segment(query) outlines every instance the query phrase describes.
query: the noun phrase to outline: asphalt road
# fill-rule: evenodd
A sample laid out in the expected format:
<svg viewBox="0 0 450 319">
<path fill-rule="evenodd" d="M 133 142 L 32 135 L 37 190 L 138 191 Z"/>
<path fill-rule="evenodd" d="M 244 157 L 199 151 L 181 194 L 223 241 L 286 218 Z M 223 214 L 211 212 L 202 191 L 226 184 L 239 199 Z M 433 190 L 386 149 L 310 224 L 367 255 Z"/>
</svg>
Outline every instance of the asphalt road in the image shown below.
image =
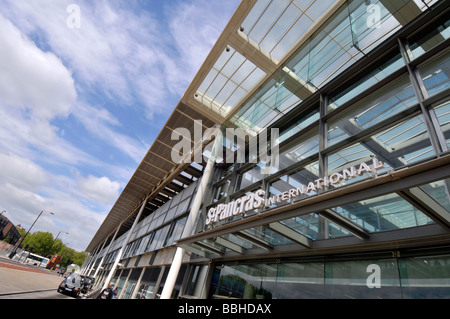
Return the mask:
<svg viewBox="0 0 450 319">
<path fill-rule="evenodd" d="M 55 273 L 32 265 L 26 265 L 4 258 L 0 258 L 0 299 L 64 299 L 68 298 L 73 299 L 73 297 L 58 293 L 56 290 L 63 279 L 64 278 Z"/>
</svg>

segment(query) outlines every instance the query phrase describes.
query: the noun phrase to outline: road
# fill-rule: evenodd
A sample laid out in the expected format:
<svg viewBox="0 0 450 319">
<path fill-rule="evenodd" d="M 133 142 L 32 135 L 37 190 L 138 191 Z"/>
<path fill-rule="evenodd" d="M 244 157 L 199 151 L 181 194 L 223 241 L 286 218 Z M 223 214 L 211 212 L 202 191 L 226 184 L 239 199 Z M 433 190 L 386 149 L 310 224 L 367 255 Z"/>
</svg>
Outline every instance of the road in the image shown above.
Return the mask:
<svg viewBox="0 0 450 319">
<path fill-rule="evenodd" d="M 11 294 L 0 295 L 0 299 L 74 299 L 74 297 L 68 295 L 62 294 L 57 292 L 55 288 L 52 290 L 33 292 L 29 292 L 14 294 L 15 293 Z"/>
<path fill-rule="evenodd" d="M 26 265 L 4 258 L 0 258 L 0 299 L 74 299 L 73 297 L 58 293 L 57 292 L 58 285 L 64 279 L 55 273 L 32 265 Z"/>
</svg>

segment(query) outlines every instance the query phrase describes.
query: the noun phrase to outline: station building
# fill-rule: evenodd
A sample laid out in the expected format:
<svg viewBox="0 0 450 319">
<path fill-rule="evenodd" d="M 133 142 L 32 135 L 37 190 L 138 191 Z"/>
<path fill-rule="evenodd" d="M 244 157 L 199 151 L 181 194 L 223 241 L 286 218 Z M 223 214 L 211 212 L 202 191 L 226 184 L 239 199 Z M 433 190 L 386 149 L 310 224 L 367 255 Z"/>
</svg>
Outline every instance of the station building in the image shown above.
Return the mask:
<svg viewBox="0 0 450 319">
<path fill-rule="evenodd" d="M 244 0 L 240 4 L 185 93 L 88 246 L 89 256 L 82 268 L 83 273 L 95 275 L 99 286 L 111 283 L 118 288 L 120 299 L 141 298 L 292 299 L 313 298 L 450 298 L 450 89 L 449 34 L 450 1 L 410 0 Z"/>
</svg>

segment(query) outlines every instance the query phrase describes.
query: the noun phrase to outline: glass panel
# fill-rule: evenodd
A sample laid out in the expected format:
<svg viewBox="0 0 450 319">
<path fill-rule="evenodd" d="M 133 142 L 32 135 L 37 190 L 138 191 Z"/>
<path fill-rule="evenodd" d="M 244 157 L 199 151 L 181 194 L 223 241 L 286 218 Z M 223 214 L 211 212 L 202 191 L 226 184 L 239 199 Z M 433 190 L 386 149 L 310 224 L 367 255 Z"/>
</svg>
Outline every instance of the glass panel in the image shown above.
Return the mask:
<svg viewBox="0 0 450 319">
<path fill-rule="evenodd" d="M 169 234 L 166 241 L 165 246 L 169 246 L 173 245 L 176 240 L 180 239 L 182 233 L 187 219 L 187 216 L 186 216 L 175 221 L 174 224 L 170 230 Z"/>
<path fill-rule="evenodd" d="M 325 290 L 328 298 L 347 299 L 358 299 L 375 298 L 392 299 L 401 298 L 402 294 L 397 265 L 397 261 L 393 259 L 378 260 L 347 261 L 335 262 L 325 262 Z"/>
<path fill-rule="evenodd" d="M 236 244 L 245 249 L 251 249 L 259 247 L 255 245 L 250 242 L 239 237 L 233 234 L 228 234 L 221 236 L 225 239 L 235 244 Z"/>
<path fill-rule="evenodd" d="M 127 284 L 122 296 L 121 295 L 121 299 L 131 299 L 132 294 L 136 286 L 137 281 L 129 281 Z"/>
<path fill-rule="evenodd" d="M 285 175 L 281 177 L 277 180 L 271 183 L 269 189 L 268 204 L 268 208 L 273 208 L 279 206 L 284 205 L 289 203 L 289 201 L 282 201 L 281 195 L 285 192 L 287 192 L 292 189 L 302 188 L 304 186 L 306 187 L 311 182 L 315 183 L 315 181 L 318 177 L 319 172 L 318 161 L 296 171 L 292 173 Z M 316 191 L 312 190 L 308 191 L 308 195 L 302 194 L 294 198 L 291 198 L 291 200 L 297 201 L 316 194 Z"/>
<path fill-rule="evenodd" d="M 203 290 L 203 286 L 209 267 L 206 265 L 196 265 L 191 269 L 184 293 L 185 295 L 192 296 L 199 298 L 201 298 L 201 295 Z"/>
<path fill-rule="evenodd" d="M 305 137 L 301 137 L 297 143 L 292 147 L 286 150 L 282 151 L 279 157 L 278 169 L 281 170 L 289 167 L 310 156 L 319 152 L 319 139 L 318 130 L 312 134 Z"/>
<path fill-rule="evenodd" d="M 259 260 L 234 263 L 218 264 L 214 270 L 211 287 L 211 293 L 215 299 L 239 298 L 244 299 L 303 299 L 314 298 L 357 299 L 444 298 L 450 298 L 450 255 L 441 255 L 399 258 L 366 259 L 355 255 L 353 260 L 332 260 L 307 262 L 297 259 L 281 259 L 276 262 Z M 198 269 L 194 273 L 198 277 Z"/>
<path fill-rule="evenodd" d="M 297 121 L 296 122 L 296 123 L 292 125 L 287 128 L 281 128 L 281 130 L 279 138 L 279 143 L 281 143 L 285 140 L 297 133 L 299 132 L 306 127 L 319 119 L 319 111 L 317 110 L 313 110 L 313 111 L 309 113 Z"/>
<path fill-rule="evenodd" d="M 357 103 L 354 107 L 335 118 L 329 122 L 328 137 L 328 145 L 332 145 L 350 136 L 357 134 L 365 129 L 402 111 L 417 103 L 412 86 L 408 78 L 404 77 L 395 82 L 395 86 L 391 84 L 362 101 Z"/>
<path fill-rule="evenodd" d="M 240 298 L 242 298 L 245 285 L 245 282 L 239 277 L 235 275 L 235 266 L 222 265 L 217 267 L 216 267 L 214 272 L 213 277 L 211 288 L 212 295 L 214 299 Z"/>
<path fill-rule="evenodd" d="M 255 166 L 241 175 L 236 190 L 242 189 L 250 185 L 263 179 L 264 178 L 264 174 L 265 162 L 260 162 Z"/>
<path fill-rule="evenodd" d="M 150 268 L 146 268 L 143 276 L 141 280 L 141 284 L 137 295 L 136 298 L 139 299 L 151 299 L 154 297 L 153 294 L 156 283 L 159 276 L 160 271 L 160 267 L 154 267 Z"/>
<path fill-rule="evenodd" d="M 434 108 L 435 113 L 442 132 L 446 141 L 447 147 L 450 148 L 450 102 L 449 102 L 442 104 Z"/>
<path fill-rule="evenodd" d="M 328 20 L 326 24 L 321 27 L 310 39 L 309 61 L 308 72 L 308 81 L 314 84 L 315 87 L 321 87 L 326 80 L 329 79 L 330 75 L 334 75 L 335 71 L 352 58 L 353 54 L 348 51 L 353 47 L 351 30 L 349 23 L 347 6 L 344 5 L 334 14 L 332 18 Z M 355 54 L 358 52 L 354 50 Z"/>
<path fill-rule="evenodd" d="M 383 149 L 373 149 L 376 156 L 378 156 L 394 168 L 397 168 L 406 165 L 434 156 L 434 152 L 430 141 L 428 132 L 422 116 L 420 115 L 373 136 L 372 140 L 377 142 Z"/>
<path fill-rule="evenodd" d="M 394 17 L 400 17 L 403 19 L 402 23 L 406 24 L 421 12 L 416 12 L 410 9 L 407 14 L 404 14 L 407 9 L 405 9 L 407 1 L 402 1 L 397 4 L 393 1 L 376 1 L 354 0 L 349 3 L 350 20 L 353 44 L 366 53 L 367 48 L 372 48 L 385 39 L 398 28 L 401 27 L 399 21 Z M 390 7 L 386 9 L 385 5 Z"/>
<path fill-rule="evenodd" d="M 428 184 L 420 186 L 420 188 L 424 191 L 430 196 L 438 203 L 448 211 L 450 212 L 450 193 L 449 195 L 450 189 L 449 190 L 450 184 L 450 179 L 446 179 L 444 180 L 438 181 Z"/>
<path fill-rule="evenodd" d="M 329 176 L 335 173 L 341 174 L 345 168 L 351 171 L 351 167 L 358 169 L 362 163 L 366 163 L 369 167 L 373 164 L 373 160 L 374 154 L 364 143 L 355 144 L 332 154 L 328 158 L 328 172 Z M 350 178 L 346 180 L 342 180 L 338 185 L 346 185 L 364 180 L 365 179 L 373 177 L 369 174 L 363 174 L 360 176 L 355 176 L 354 178 Z M 385 168 L 377 171 L 377 174 L 381 174 L 393 169 L 389 164 L 383 161 Z"/>
<path fill-rule="evenodd" d="M 328 221 L 328 238 L 336 238 L 350 236 L 353 235 L 345 229 L 333 223 Z"/>
<path fill-rule="evenodd" d="M 424 159 L 429 158 L 435 155 L 422 116 L 418 116 L 411 119 L 377 134 L 366 140 L 329 155 L 328 160 L 328 174 L 339 173 L 344 169 L 354 166 L 358 168 L 360 164 L 364 162 L 370 166 L 373 161 L 373 157 L 375 157 L 384 164 L 385 168 L 378 170 L 376 174 L 381 174 L 395 168 L 402 167 Z M 364 174 L 341 182 L 342 185 L 356 182 L 370 177 L 370 174 Z"/>
<path fill-rule="evenodd" d="M 290 240 L 278 234 L 267 228 L 262 226 L 258 226 L 244 231 L 244 232 L 256 237 L 266 242 L 271 245 L 275 246 L 280 245 L 290 244 L 294 243 Z"/>
<path fill-rule="evenodd" d="M 360 226 L 369 232 L 375 232 L 399 229 L 414 227 L 433 223 L 431 219 L 396 194 L 386 195 L 366 200 L 338 207 L 333 210 L 349 220 Z"/>
<path fill-rule="evenodd" d="M 278 265 L 277 276 L 277 289 L 274 293 L 274 298 L 281 299 L 297 299 L 320 298 L 324 298 L 324 264 L 320 262 L 314 263 L 283 262 Z"/>
<path fill-rule="evenodd" d="M 440 256 L 433 256 L 406 258 L 400 264 L 401 281 L 402 283 L 404 298 L 417 298 L 421 299 L 430 298 L 450 298 L 450 255 L 444 255 Z"/>
<path fill-rule="evenodd" d="M 450 83 L 449 79 L 450 73 L 450 52 L 447 52 L 446 54 L 427 63 L 418 67 L 420 73 L 422 77 L 423 82 L 427 90 L 429 97 L 444 90 L 450 87 Z"/>
<path fill-rule="evenodd" d="M 280 222 L 284 225 L 313 240 L 317 240 L 319 235 L 319 215 L 314 213 L 306 215 L 288 219 Z"/>
<path fill-rule="evenodd" d="M 215 188 L 214 192 L 213 201 L 214 202 L 216 202 L 221 199 L 227 197 L 228 193 L 228 189 L 230 184 L 230 180 L 228 179 L 223 183 Z"/>
<path fill-rule="evenodd" d="M 272 288 L 276 283 L 277 264 L 262 264 L 251 264 L 247 265 L 245 264 L 237 265 L 235 268 L 235 277 L 240 279 L 244 282 L 243 289 L 241 293 L 243 299 L 272 299 L 273 297 L 271 292 Z"/>
<path fill-rule="evenodd" d="M 410 47 L 413 58 L 416 58 L 442 42 L 450 37 L 450 20 L 447 21 L 433 29 L 427 31 L 426 35 L 424 35 L 421 39 L 416 41 L 414 40 L 410 43 Z"/>
<path fill-rule="evenodd" d="M 334 96 L 330 96 L 329 104 L 327 110 L 329 112 L 339 107 L 372 86 L 388 76 L 397 70 L 404 65 L 404 61 L 399 52 L 397 55 L 386 62 L 354 84 L 345 89 L 341 92 Z"/>
</svg>

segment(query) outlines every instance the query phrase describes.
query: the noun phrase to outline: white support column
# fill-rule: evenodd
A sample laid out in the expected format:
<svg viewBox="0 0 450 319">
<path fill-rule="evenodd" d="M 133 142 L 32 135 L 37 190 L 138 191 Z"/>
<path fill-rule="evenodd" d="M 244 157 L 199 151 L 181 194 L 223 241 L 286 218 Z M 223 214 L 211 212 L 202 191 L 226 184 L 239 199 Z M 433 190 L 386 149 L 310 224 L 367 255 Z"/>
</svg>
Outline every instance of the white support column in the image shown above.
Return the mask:
<svg viewBox="0 0 450 319">
<path fill-rule="evenodd" d="M 113 238 L 111 240 L 107 250 L 103 256 L 97 268 L 96 269 L 94 274 L 93 276 L 95 279 L 101 267 L 102 266 L 105 259 L 111 248 L 114 241 L 115 240 L 119 230 L 122 225 L 122 223 L 120 223 L 114 234 Z M 103 246 L 106 244 L 107 240 L 107 238 L 106 238 Z M 103 249 L 105 247 L 102 247 L 102 251 Z"/>
<path fill-rule="evenodd" d="M 201 206 L 205 191 L 210 180 L 216 159 L 218 150 L 220 145 L 220 151 L 222 148 L 222 136 L 219 129 L 215 136 L 216 136 L 211 154 L 202 177 L 187 220 L 181 238 L 186 237 L 191 235 L 194 226 Z M 185 249 L 178 246 L 170 268 L 160 299 L 170 299 L 174 287 L 181 267 L 183 257 L 185 254 Z"/>
<path fill-rule="evenodd" d="M 117 255 L 114 263 L 106 279 L 102 289 L 103 289 L 107 288 L 117 267 L 125 249 L 128 243 L 136 225 L 137 224 L 144 209 L 147 203 L 148 198 L 146 198 L 143 202 L 139 212 L 134 221 L 132 226 L 129 231 L 127 236 L 122 246 Z"/>
<path fill-rule="evenodd" d="M 100 247 L 97 247 L 94 251 L 94 252 L 91 257 L 89 263 L 87 268 L 86 266 L 84 273 L 85 275 L 89 275 L 93 268 L 97 259 L 97 257 L 101 250 Z"/>
</svg>

